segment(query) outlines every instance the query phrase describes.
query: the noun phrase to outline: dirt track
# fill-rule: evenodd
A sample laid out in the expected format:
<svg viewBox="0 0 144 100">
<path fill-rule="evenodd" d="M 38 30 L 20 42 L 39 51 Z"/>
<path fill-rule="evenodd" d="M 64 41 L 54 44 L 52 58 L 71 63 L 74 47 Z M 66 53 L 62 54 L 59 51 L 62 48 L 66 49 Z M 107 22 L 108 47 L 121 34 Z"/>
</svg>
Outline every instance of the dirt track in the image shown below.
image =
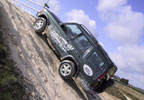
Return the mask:
<svg viewBox="0 0 144 100">
<path fill-rule="evenodd" d="M 71 81 L 66 82 L 62 80 L 58 74 L 58 71 L 59 61 L 53 52 L 49 47 L 46 42 L 45 39 L 40 36 L 39 36 L 33 31 L 32 27 L 33 21 L 34 23 L 35 18 L 27 13 L 18 9 L 17 7 L 13 5 L 7 0 L 4 0 L 0 1 L 0 6 L 4 11 L 3 16 L 4 23 L 0 23 L 5 27 L 3 30 L 7 36 L 8 41 L 11 51 L 11 56 L 16 63 L 16 66 L 21 70 L 23 75 L 33 84 L 38 93 L 34 91 L 30 94 L 32 98 L 30 99 L 35 100 L 36 98 L 34 97 L 38 96 L 43 100 L 103 100 L 116 100 L 116 98 L 112 97 L 104 96 L 105 94 L 96 95 L 95 99 L 90 96 L 90 95 L 85 93 L 80 87 L 78 87 L 74 81 L 69 82 Z"/>
</svg>

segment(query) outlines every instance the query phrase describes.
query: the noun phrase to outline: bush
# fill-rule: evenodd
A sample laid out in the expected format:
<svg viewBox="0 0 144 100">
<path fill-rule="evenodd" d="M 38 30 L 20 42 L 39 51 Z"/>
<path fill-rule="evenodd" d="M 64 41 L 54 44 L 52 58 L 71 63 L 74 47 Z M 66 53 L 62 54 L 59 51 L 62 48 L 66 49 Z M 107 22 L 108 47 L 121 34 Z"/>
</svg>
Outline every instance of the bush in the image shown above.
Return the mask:
<svg viewBox="0 0 144 100">
<path fill-rule="evenodd" d="M 124 85 L 128 85 L 129 80 L 122 78 L 121 77 L 120 82 L 123 83 Z"/>
</svg>

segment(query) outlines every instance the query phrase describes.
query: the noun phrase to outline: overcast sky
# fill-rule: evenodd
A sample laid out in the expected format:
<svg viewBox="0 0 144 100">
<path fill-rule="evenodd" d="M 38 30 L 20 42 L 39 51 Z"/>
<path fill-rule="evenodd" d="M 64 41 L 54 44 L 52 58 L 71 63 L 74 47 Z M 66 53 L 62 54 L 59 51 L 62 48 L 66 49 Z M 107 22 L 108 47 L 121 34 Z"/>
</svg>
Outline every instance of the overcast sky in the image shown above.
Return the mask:
<svg viewBox="0 0 144 100">
<path fill-rule="evenodd" d="M 121 77 L 123 77 L 129 79 L 131 84 L 132 84 L 143 89 L 144 89 L 144 0 L 49 0 L 50 11 L 51 10 L 52 11 L 64 22 L 68 21 L 69 22 L 77 22 L 83 24 L 88 27 L 92 33 L 96 36 L 98 40 L 103 46 L 108 53 L 111 58 L 115 63 L 118 67 L 118 70 L 116 74 Z M 21 6 L 21 7 L 35 15 L 36 12 Z M 36 1 L 41 4 L 42 4 L 47 0 L 34 0 L 32 1 Z M 27 4 L 36 8 L 40 10 L 41 8 L 38 7 L 27 2 Z M 26 0 L 20 0 L 18 1 L 26 2 Z"/>
</svg>

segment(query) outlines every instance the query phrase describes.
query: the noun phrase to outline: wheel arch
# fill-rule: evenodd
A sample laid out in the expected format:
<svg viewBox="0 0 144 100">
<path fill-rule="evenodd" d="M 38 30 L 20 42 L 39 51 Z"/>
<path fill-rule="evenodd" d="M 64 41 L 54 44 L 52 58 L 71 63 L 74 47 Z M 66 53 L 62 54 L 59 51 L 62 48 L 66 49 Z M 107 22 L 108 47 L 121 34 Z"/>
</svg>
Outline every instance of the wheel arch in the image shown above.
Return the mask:
<svg viewBox="0 0 144 100">
<path fill-rule="evenodd" d="M 65 60 L 69 60 L 73 62 L 74 62 L 74 63 L 76 67 L 76 71 L 74 75 L 74 77 L 77 77 L 79 73 L 80 69 L 78 66 L 80 65 L 77 63 L 75 58 L 71 55 L 68 55 L 63 57 L 62 56 L 61 61 Z"/>
<path fill-rule="evenodd" d="M 50 22 L 49 18 L 46 14 L 42 13 L 43 14 L 39 14 L 36 16 L 45 18 L 48 25 L 50 24 Z"/>
</svg>

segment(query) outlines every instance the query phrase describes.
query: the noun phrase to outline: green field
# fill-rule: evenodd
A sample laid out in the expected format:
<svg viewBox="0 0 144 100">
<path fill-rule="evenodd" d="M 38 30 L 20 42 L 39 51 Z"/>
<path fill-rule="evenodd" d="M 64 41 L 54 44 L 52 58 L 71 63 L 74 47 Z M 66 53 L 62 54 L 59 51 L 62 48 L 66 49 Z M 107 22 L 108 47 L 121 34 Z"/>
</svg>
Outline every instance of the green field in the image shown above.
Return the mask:
<svg viewBox="0 0 144 100">
<path fill-rule="evenodd" d="M 127 100 L 126 97 L 126 96 L 133 100 L 143 100 L 144 96 L 144 91 L 141 89 L 135 87 L 131 85 L 129 85 L 127 86 L 118 81 L 116 81 L 115 80 L 114 85 L 111 86 L 105 90 L 107 93 L 112 95 L 122 100 Z"/>
</svg>

